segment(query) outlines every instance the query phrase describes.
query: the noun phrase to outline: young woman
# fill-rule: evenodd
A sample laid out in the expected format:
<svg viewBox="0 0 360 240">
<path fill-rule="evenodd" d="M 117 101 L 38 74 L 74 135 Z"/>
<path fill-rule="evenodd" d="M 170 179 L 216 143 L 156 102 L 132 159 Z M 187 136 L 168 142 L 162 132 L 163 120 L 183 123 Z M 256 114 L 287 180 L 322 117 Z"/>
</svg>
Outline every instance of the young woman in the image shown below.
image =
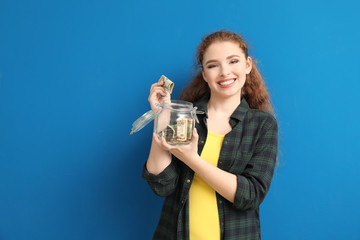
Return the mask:
<svg viewBox="0 0 360 240">
<path fill-rule="evenodd" d="M 166 197 L 159 222 L 153 238 L 157 240 L 184 239 L 199 240 L 261 239 L 260 228 L 259 207 L 269 189 L 277 157 L 277 123 L 273 115 L 270 98 L 264 82 L 248 52 L 247 46 L 240 36 L 232 32 L 220 31 L 206 36 L 198 47 L 197 58 L 200 70 L 194 79 L 182 92 L 180 98 L 193 103 L 205 114 L 198 114 L 199 122 L 193 132 L 193 140 L 189 145 L 174 146 L 167 144 L 164 139 L 159 139 L 154 133 L 149 156 L 143 170 L 143 177 L 157 195 Z M 161 81 L 151 86 L 149 101 L 152 109 L 156 109 L 156 103 L 171 99 L 169 95 L 163 88 Z"/>
</svg>

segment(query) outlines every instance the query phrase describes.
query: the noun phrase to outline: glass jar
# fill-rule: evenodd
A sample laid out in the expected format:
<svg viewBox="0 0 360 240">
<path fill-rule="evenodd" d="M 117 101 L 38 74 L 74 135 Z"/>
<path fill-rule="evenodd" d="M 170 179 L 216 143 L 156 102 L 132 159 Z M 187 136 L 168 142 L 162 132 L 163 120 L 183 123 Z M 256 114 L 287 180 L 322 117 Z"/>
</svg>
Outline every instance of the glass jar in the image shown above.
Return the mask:
<svg viewBox="0 0 360 240">
<path fill-rule="evenodd" d="M 155 118 L 155 131 L 159 138 L 164 138 L 168 144 L 174 145 L 189 144 L 192 139 L 192 132 L 195 125 L 195 121 L 199 122 L 196 115 L 196 107 L 193 107 L 193 104 L 189 102 L 178 100 L 174 100 L 170 101 L 165 101 L 161 104 L 157 104 L 158 108 L 156 111 L 151 110 L 146 113 L 134 122 L 131 134 L 140 130 Z"/>
</svg>

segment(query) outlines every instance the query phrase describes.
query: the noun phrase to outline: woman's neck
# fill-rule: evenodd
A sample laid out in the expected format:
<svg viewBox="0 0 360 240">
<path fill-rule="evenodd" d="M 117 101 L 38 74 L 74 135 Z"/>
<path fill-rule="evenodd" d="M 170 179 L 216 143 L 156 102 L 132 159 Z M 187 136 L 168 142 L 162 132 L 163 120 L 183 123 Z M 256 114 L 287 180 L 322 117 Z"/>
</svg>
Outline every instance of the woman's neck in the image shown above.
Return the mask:
<svg viewBox="0 0 360 240">
<path fill-rule="evenodd" d="M 241 96 L 234 95 L 234 96 L 226 98 L 221 98 L 211 95 L 208 104 L 208 111 L 212 112 L 221 113 L 226 115 L 230 117 L 235 110 L 241 102 Z"/>
</svg>

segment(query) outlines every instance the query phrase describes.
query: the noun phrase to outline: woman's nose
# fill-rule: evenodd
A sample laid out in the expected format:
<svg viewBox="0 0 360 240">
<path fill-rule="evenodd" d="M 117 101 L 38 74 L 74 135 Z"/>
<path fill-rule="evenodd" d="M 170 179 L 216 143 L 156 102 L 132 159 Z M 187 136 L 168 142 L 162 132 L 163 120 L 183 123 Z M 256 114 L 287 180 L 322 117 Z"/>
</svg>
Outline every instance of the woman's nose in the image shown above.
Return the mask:
<svg viewBox="0 0 360 240">
<path fill-rule="evenodd" d="M 222 76 L 226 76 L 230 74 L 230 68 L 228 66 L 224 65 L 221 67 L 221 74 Z"/>
</svg>

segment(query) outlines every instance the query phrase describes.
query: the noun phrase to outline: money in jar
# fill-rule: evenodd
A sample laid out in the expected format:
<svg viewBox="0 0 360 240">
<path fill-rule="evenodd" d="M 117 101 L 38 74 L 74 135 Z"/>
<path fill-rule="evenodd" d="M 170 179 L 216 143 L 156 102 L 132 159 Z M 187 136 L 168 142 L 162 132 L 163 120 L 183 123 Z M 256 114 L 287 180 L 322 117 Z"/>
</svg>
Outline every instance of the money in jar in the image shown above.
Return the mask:
<svg viewBox="0 0 360 240">
<path fill-rule="evenodd" d="M 161 104 L 161 109 L 160 113 L 156 116 L 156 131 L 157 135 L 161 138 L 165 138 L 165 141 L 169 144 L 174 145 L 189 144 L 192 139 L 192 132 L 195 125 L 196 113 L 196 108 L 193 107 L 192 103 L 184 101 L 177 100 L 173 100 L 166 102 L 166 101 Z"/>
</svg>

